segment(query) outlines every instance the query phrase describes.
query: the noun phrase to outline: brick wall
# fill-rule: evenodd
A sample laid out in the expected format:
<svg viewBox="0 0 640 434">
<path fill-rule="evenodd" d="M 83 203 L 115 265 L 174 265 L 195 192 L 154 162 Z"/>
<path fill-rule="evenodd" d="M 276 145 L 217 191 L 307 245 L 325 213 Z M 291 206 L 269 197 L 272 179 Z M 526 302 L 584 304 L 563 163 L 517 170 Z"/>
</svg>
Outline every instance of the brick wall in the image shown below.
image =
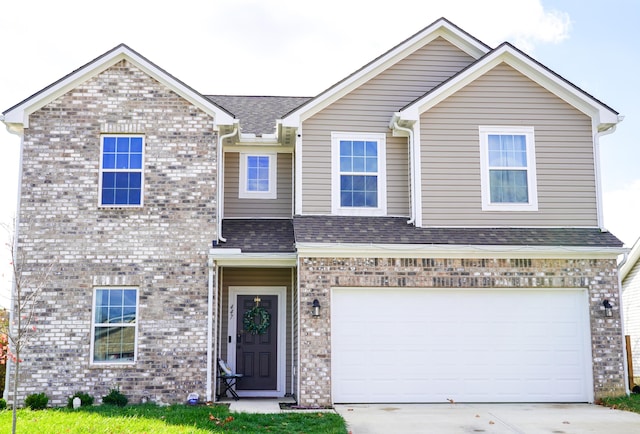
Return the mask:
<svg viewBox="0 0 640 434">
<path fill-rule="evenodd" d="M 623 345 L 618 296 L 618 280 L 616 260 L 516 259 L 448 259 L 372 258 L 300 258 L 300 265 L 300 379 L 299 404 L 307 406 L 324 406 L 331 405 L 330 296 L 332 287 L 390 287 L 451 288 L 587 288 L 589 292 L 592 342 L 594 391 L 596 398 L 625 394 Z M 311 318 L 311 303 L 317 298 L 324 309 L 320 318 Z M 613 317 L 605 319 L 602 304 L 603 299 L 609 299 L 614 307 Z"/>
<path fill-rule="evenodd" d="M 145 394 L 155 401 L 169 402 L 184 401 L 189 392 L 205 393 L 207 332 L 207 278 L 206 255 L 215 235 L 216 179 L 216 136 L 213 130 L 213 119 L 127 62 L 123 60 L 32 114 L 24 135 L 19 236 L 19 262 L 35 282 L 48 264 L 53 264 L 53 273 L 46 281 L 37 313 L 35 337 L 24 354 L 18 400 L 33 392 L 46 392 L 53 406 L 65 404 L 69 395 L 81 389 L 99 398 L 116 386 L 135 403 Z M 139 288 L 138 337 L 138 362 L 132 366 L 103 366 L 90 364 L 90 347 L 93 288 L 103 286 L 133 285 Z M 144 208 L 99 208 L 100 133 L 136 133 L 145 135 L 144 178 Z"/>
</svg>

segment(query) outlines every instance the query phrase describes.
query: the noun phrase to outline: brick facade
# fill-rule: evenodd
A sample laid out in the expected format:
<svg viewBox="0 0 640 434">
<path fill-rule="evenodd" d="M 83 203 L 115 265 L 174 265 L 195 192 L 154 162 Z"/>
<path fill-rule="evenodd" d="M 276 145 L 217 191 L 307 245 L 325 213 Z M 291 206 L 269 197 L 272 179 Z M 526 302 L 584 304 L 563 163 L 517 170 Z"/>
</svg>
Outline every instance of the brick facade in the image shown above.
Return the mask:
<svg viewBox="0 0 640 434">
<path fill-rule="evenodd" d="M 189 392 L 205 393 L 207 332 L 207 252 L 216 234 L 216 134 L 213 130 L 213 119 L 126 61 L 121 61 L 32 114 L 24 135 L 19 234 L 18 244 L 24 272 L 37 276 L 50 263 L 54 269 L 43 290 L 35 324 L 38 330 L 24 355 L 18 400 L 31 393 L 46 392 L 52 405 L 65 405 L 68 397 L 79 389 L 99 398 L 116 386 L 135 403 L 144 395 L 157 402 L 183 402 Z M 130 285 L 139 288 L 138 335 L 138 360 L 134 366 L 92 365 L 90 360 L 92 303 L 94 287 Z M 144 175 L 144 208 L 99 208 L 99 170 L 101 133 L 137 133 L 145 136 Z"/>
<path fill-rule="evenodd" d="M 619 308 L 618 273 L 615 259 L 476 259 L 406 258 L 301 258 L 299 274 L 300 302 L 300 380 L 299 403 L 307 407 L 332 405 L 331 392 L 331 353 L 330 295 L 332 287 L 387 287 L 450 288 L 587 288 L 589 292 L 593 362 L 594 393 L 596 400 L 606 396 L 618 396 L 625 393 L 625 373 L 620 315 Z M 310 307 L 314 299 L 318 299 L 323 307 L 321 318 L 312 317 Z M 609 299 L 614 307 L 613 317 L 605 318 L 602 305 L 603 299 Z"/>
<path fill-rule="evenodd" d="M 44 285 L 36 312 L 34 338 L 22 355 L 19 403 L 30 393 L 46 392 L 52 406 L 62 406 L 75 391 L 84 391 L 99 399 L 116 386 L 135 403 L 144 398 L 160 403 L 183 402 L 190 391 L 205 396 L 207 371 L 216 367 L 207 365 L 208 319 L 219 328 L 219 318 L 208 318 L 208 257 L 212 240 L 217 240 L 217 135 L 212 117 L 126 60 L 121 60 L 30 114 L 24 129 L 18 236 L 18 260 L 24 275 Z M 302 407 L 331 406 L 331 287 L 434 288 L 586 288 L 589 294 L 594 398 L 625 393 L 624 362 L 616 259 L 559 259 L 336 258 L 298 257 L 298 278 L 291 288 L 291 312 L 287 311 L 288 343 L 286 383 Z M 90 356 L 94 291 L 100 287 L 134 287 L 138 289 L 137 334 L 137 361 L 133 364 L 92 364 Z M 144 135 L 144 207 L 99 207 L 100 141 L 102 134 L 135 134 Z M 287 222 L 291 240 L 283 247 L 282 225 L 252 224 L 251 231 L 243 230 L 234 249 L 259 255 L 294 254 L 294 239 L 304 245 L 304 237 Z M 337 246 L 362 242 L 360 235 L 369 228 L 327 220 L 325 226 L 315 224 L 307 242 L 332 243 Z M 421 241 L 414 238 L 417 232 L 404 232 L 400 239 L 418 244 L 437 244 L 435 231 L 423 230 Z M 466 235 L 458 244 L 500 245 L 503 236 L 484 238 Z M 232 274 L 218 279 L 218 296 L 227 297 Z M 380 241 L 379 234 L 399 235 L 381 224 L 371 243 L 392 244 L 394 240 Z M 240 282 L 250 282 L 252 259 L 244 258 Z M 311 317 L 312 300 L 319 299 L 323 311 L 321 317 Z M 607 298 L 614 305 L 614 316 L 605 318 L 602 303 Z M 610 247 L 587 240 L 566 246 Z M 51 263 L 53 273 L 43 282 L 38 278 Z M 326 238 L 331 226 L 344 238 Z M 562 245 L 563 240 L 545 241 L 536 246 Z M 426 229 L 408 225 L 403 217 L 402 230 Z M 234 127 L 231 115 L 224 127 Z M 264 275 L 255 285 L 265 285 Z"/>
</svg>

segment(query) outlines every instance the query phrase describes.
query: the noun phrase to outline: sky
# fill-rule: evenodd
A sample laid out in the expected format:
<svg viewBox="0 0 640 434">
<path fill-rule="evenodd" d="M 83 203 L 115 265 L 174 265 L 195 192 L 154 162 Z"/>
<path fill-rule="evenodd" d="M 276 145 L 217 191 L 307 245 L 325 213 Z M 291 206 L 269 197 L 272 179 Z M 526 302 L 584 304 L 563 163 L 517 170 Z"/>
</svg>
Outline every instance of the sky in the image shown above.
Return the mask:
<svg viewBox="0 0 640 434">
<path fill-rule="evenodd" d="M 22 0 L 4 8 L 0 16 L 0 34 L 3 46 L 0 62 L 0 113 L 123 42 L 202 94 L 314 96 L 443 16 L 493 48 L 506 40 L 626 117 L 613 133 L 599 139 L 604 226 L 631 248 L 640 235 L 640 103 L 640 0 L 404 0 L 183 0 L 179 2 L 160 0 L 111 0 L 88 8 L 85 0 Z M 20 138 L 0 126 L 0 224 L 10 227 L 16 211 Z M 3 247 L 0 251 L 0 305 L 7 305 L 10 285 L 9 250 Z M 7 240 L 7 231 L 0 230 L 3 246 Z"/>
</svg>

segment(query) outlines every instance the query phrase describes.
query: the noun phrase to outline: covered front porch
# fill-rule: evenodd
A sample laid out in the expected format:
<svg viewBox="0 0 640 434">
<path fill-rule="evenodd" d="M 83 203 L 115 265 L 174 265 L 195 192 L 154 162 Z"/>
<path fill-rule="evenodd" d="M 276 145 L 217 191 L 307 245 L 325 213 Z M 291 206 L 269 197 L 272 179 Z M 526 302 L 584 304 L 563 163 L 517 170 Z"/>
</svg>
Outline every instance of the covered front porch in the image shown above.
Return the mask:
<svg viewBox="0 0 640 434">
<path fill-rule="evenodd" d="M 293 234 L 290 220 L 233 220 L 224 222 L 225 243 L 213 247 L 209 253 L 213 302 L 212 310 L 214 341 L 212 358 L 215 389 L 213 399 L 218 398 L 219 392 L 217 378 L 219 373 L 217 361 L 223 359 L 234 373 L 243 375 L 234 388 L 239 397 L 270 398 L 295 397 L 297 390 L 296 366 L 298 357 L 297 336 L 298 313 L 297 274 L 297 257 L 293 247 Z"/>
</svg>

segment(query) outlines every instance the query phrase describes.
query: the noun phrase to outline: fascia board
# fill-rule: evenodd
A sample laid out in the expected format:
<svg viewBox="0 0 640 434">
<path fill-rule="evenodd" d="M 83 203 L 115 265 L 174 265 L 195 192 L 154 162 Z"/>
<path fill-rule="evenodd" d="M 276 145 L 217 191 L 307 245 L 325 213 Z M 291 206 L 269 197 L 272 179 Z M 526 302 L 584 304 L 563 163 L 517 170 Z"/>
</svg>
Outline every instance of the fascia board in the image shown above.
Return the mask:
<svg viewBox="0 0 640 434">
<path fill-rule="evenodd" d="M 594 247 L 548 246 L 504 246 L 482 245 L 394 244 L 381 245 L 363 244 L 305 243 L 297 243 L 298 257 L 354 257 L 363 258 L 370 257 L 403 258 L 516 258 L 557 259 L 616 259 L 618 255 L 625 253 L 629 249 L 613 247 L 600 248 Z"/>
<path fill-rule="evenodd" d="M 305 120 L 327 107 L 391 66 L 437 38 L 442 37 L 475 59 L 482 57 L 490 50 L 487 46 L 474 39 L 444 19 L 441 19 L 390 50 L 325 91 L 303 106 L 278 121 L 285 127 L 297 127 Z"/>
<path fill-rule="evenodd" d="M 634 267 L 640 258 L 640 239 L 634 245 L 625 261 L 620 268 L 619 272 L 621 281 L 625 279 L 629 273 Z"/>
<path fill-rule="evenodd" d="M 68 75 L 8 110 L 4 115 L 4 123 L 9 124 L 21 124 L 27 129 L 29 115 L 93 77 L 103 72 L 125 58 L 143 71 L 205 112 L 213 116 L 217 125 L 234 123 L 234 117 L 222 110 L 192 89 L 180 82 L 127 47 L 122 45 Z"/>
<path fill-rule="evenodd" d="M 209 253 L 209 258 L 220 266 L 249 267 L 292 267 L 297 265 L 297 255 L 293 253 L 243 253 L 238 249 L 211 249 Z"/>
<path fill-rule="evenodd" d="M 417 121 L 419 116 L 500 64 L 504 63 L 512 67 L 530 79 L 565 101 L 580 111 L 593 118 L 595 125 L 604 125 L 617 124 L 620 120 L 618 114 L 598 101 L 579 90 L 569 83 L 527 57 L 521 54 L 508 45 L 503 45 L 449 81 L 399 112 L 401 119 L 409 121 Z"/>
</svg>

